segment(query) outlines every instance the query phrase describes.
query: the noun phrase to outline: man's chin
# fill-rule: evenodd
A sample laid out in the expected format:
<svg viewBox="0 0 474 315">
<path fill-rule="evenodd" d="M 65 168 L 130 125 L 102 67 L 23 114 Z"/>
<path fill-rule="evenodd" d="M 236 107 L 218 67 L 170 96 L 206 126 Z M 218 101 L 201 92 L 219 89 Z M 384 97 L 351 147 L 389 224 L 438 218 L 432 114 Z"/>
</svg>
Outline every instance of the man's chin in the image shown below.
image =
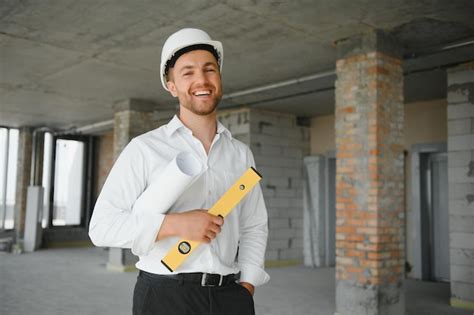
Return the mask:
<svg viewBox="0 0 474 315">
<path fill-rule="evenodd" d="M 191 106 L 191 110 L 194 114 L 202 116 L 206 116 L 214 113 L 215 112 L 218 105 L 219 104 L 213 104 L 213 105 L 198 107 L 200 106 Z"/>
<path fill-rule="evenodd" d="M 216 108 L 215 108 L 211 110 L 208 109 L 206 110 L 193 109 L 192 112 L 197 115 L 202 116 L 207 116 L 213 114 L 215 112 Z"/>
</svg>

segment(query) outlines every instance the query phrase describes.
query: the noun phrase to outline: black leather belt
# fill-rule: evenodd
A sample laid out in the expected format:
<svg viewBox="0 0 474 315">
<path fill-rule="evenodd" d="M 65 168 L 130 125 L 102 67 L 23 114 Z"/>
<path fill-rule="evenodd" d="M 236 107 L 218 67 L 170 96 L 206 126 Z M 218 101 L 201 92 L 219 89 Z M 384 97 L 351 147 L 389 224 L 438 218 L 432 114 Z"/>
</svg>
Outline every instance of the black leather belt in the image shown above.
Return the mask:
<svg viewBox="0 0 474 315">
<path fill-rule="evenodd" d="M 236 274 L 222 275 L 218 274 L 204 273 L 184 273 L 168 275 L 155 274 L 147 272 L 140 270 L 139 274 L 149 278 L 158 279 L 167 279 L 185 282 L 189 282 L 199 284 L 202 286 L 206 286 L 210 287 L 227 285 L 228 284 L 236 281 L 238 278 Z"/>
</svg>

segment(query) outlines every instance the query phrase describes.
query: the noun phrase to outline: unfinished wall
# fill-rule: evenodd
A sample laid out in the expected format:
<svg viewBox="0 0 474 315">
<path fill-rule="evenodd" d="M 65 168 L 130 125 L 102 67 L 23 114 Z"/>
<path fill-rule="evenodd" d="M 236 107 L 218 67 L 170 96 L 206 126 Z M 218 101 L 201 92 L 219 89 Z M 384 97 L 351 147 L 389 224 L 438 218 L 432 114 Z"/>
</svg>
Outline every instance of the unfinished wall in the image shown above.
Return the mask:
<svg viewBox="0 0 474 315">
<path fill-rule="evenodd" d="M 234 137 L 249 145 L 254 155 L 257 169 L 263 176 L 261 184 L 269 216 L 269 236 L 266 254 L 266 264 L 270 266 L 295 264 L 303 262 L 303 191 L 302 187 L 303 173 L 303 157 L 309 154 L 309 128 L 296 125 L 296 116 L 274 112 L 249 109 L 220 111 L 219 119 L 232 133 Z"/>
<path fill-rule="evenodd" d="M 257 166 L 263 175 L 262 186 L 269 217 L 269 235 L 266 255 L 267 265 L 280 265 L 302 263 L 303 256 L 303 157 L 309 154 L 309 128 L 297 125 L 296 116 L 266 111 L 251 110 L 250 119 L 250 134 L 251 148 L 254 154 Z"/>
<path fill-rule="evenodd" d="M 310 149 L 311 155 L 326 155 L 330 151 L 335 151 L 335 118 L 334 114 L 330 114 L 332 115 L 318 116 L 311 119 L 310 136 Z"/>
<path fill-rule="evenodd" d="M 435 100 L 405 104 L 405 123 L 404 146 L 408 149 L 413 144 L 422 143 L 447 142 L 447 118 L 446 114 L 447 108 L 447 101 L 443 99 L 439 100 Z M 325 154 L 329 151 L 335 150 L 335 140 L 334 115 L 326 115 L 312 118 L 310 131 L 311 155 Z"/>
<path fill-rule="evenodd" d="M 414 248 L 415 232 L 421 228 L 413 225 L 415 224 L 413 219 L 415 215 L 412 208 L 412 177 L 411 168 L 412 170 L 411 160 L 412 146 L 416 144 L 441 143 L 446 143 L 447 139 L 447 103 L 445 99 L 432 101 L 412 103 L 405 105 L 405 129 L 404 146 L 406 151 L 405 166 L 405 197 L 407 225 L 407 240 L 406 244 L 407 248 L 406 259 L 410 265 L 414 265 Z M 413 277 L 414 275 L 411 271 L 407 277 Z"/>
<path fill-rule="evenodd" d="M 405 130 L 404 145 L 408 150 L 413 144 L 424 143 L 446 142 L 447 138 L 447 101 L 444 99 L 437 100 L 405 104 Z"/>
<path fill-rule="evenodd" d="M 409 157 L 411 153 L 411 148 L 413 144 L 428 143 L 446 143 L 447 139 L 447 101 L 443 99 L 405 104 L 404 140 L 403 144 L 406 151 L 405 166 L 405 173 L 406 175 L 405 182 L 406 214 L 407 222 L 406 231 L 407 247 L 406 258 L 409 263 L 413 265 L 413 243 L 409 241 L 414 238 L 413 231 L 414 231 L 411 206 L 411 162 Z M 324 116 L 314 117 L 311 121 L 310 137 L 311 147 L 311 155 L 326 154 L 330 151 L 335 150 L 334 114 Z M 412 276 L 409 272 L 408 276 Z"/>
<path fill-rule="evenodd" d="M 448 71 L 448 158 L 449 198 L 449 213 L 450 253 L 451 297 L 451 305 L 474 310 L 474 61 Z"/>
</svg>

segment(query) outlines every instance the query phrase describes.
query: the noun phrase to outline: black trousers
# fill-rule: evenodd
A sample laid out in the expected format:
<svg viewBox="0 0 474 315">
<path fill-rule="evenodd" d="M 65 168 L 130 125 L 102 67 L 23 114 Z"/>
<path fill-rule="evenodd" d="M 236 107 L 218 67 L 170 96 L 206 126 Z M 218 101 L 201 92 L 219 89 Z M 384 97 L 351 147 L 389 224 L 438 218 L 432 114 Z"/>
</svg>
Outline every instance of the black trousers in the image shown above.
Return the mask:
<svg viewBox="0 0 474 315">
<path fill-rule="evenodd" d="M 253 298 L 248 290 L 237 283 L 233 282 L 220 286 L 209 287 L 209 286 L 204 287 L 197 283 L 184 281 L 180 281 L 175 279 L 151 277 L 145 273 L 140 271 L 134 291 L 133 302 L 133 315 L 152 314 L 193 315 L 255 315 Z"/>
</svg>

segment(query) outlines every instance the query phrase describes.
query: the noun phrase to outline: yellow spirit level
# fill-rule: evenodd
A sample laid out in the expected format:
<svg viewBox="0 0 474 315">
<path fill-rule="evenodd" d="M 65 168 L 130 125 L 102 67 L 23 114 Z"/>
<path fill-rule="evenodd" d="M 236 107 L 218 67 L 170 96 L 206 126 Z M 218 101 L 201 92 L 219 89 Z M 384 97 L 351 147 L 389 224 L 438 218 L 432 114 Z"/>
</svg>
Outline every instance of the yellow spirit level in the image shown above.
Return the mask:
<svg viewBox="0 0 474 315">
<path fill-rule="evenodd" d="M 208 211 L 208 213 L 217 216 L 226 217 L 231 211 L 261 179 L 261 175 L 251 166 L 227 191 Z M 190 254 L 194 250 L 198 247 L 200 243 L 196 241 L 186 240 L 183 239 L 178 242 L 161 261 L 163 265 L 172 272 L 177 269 Z"/>
</svg>

